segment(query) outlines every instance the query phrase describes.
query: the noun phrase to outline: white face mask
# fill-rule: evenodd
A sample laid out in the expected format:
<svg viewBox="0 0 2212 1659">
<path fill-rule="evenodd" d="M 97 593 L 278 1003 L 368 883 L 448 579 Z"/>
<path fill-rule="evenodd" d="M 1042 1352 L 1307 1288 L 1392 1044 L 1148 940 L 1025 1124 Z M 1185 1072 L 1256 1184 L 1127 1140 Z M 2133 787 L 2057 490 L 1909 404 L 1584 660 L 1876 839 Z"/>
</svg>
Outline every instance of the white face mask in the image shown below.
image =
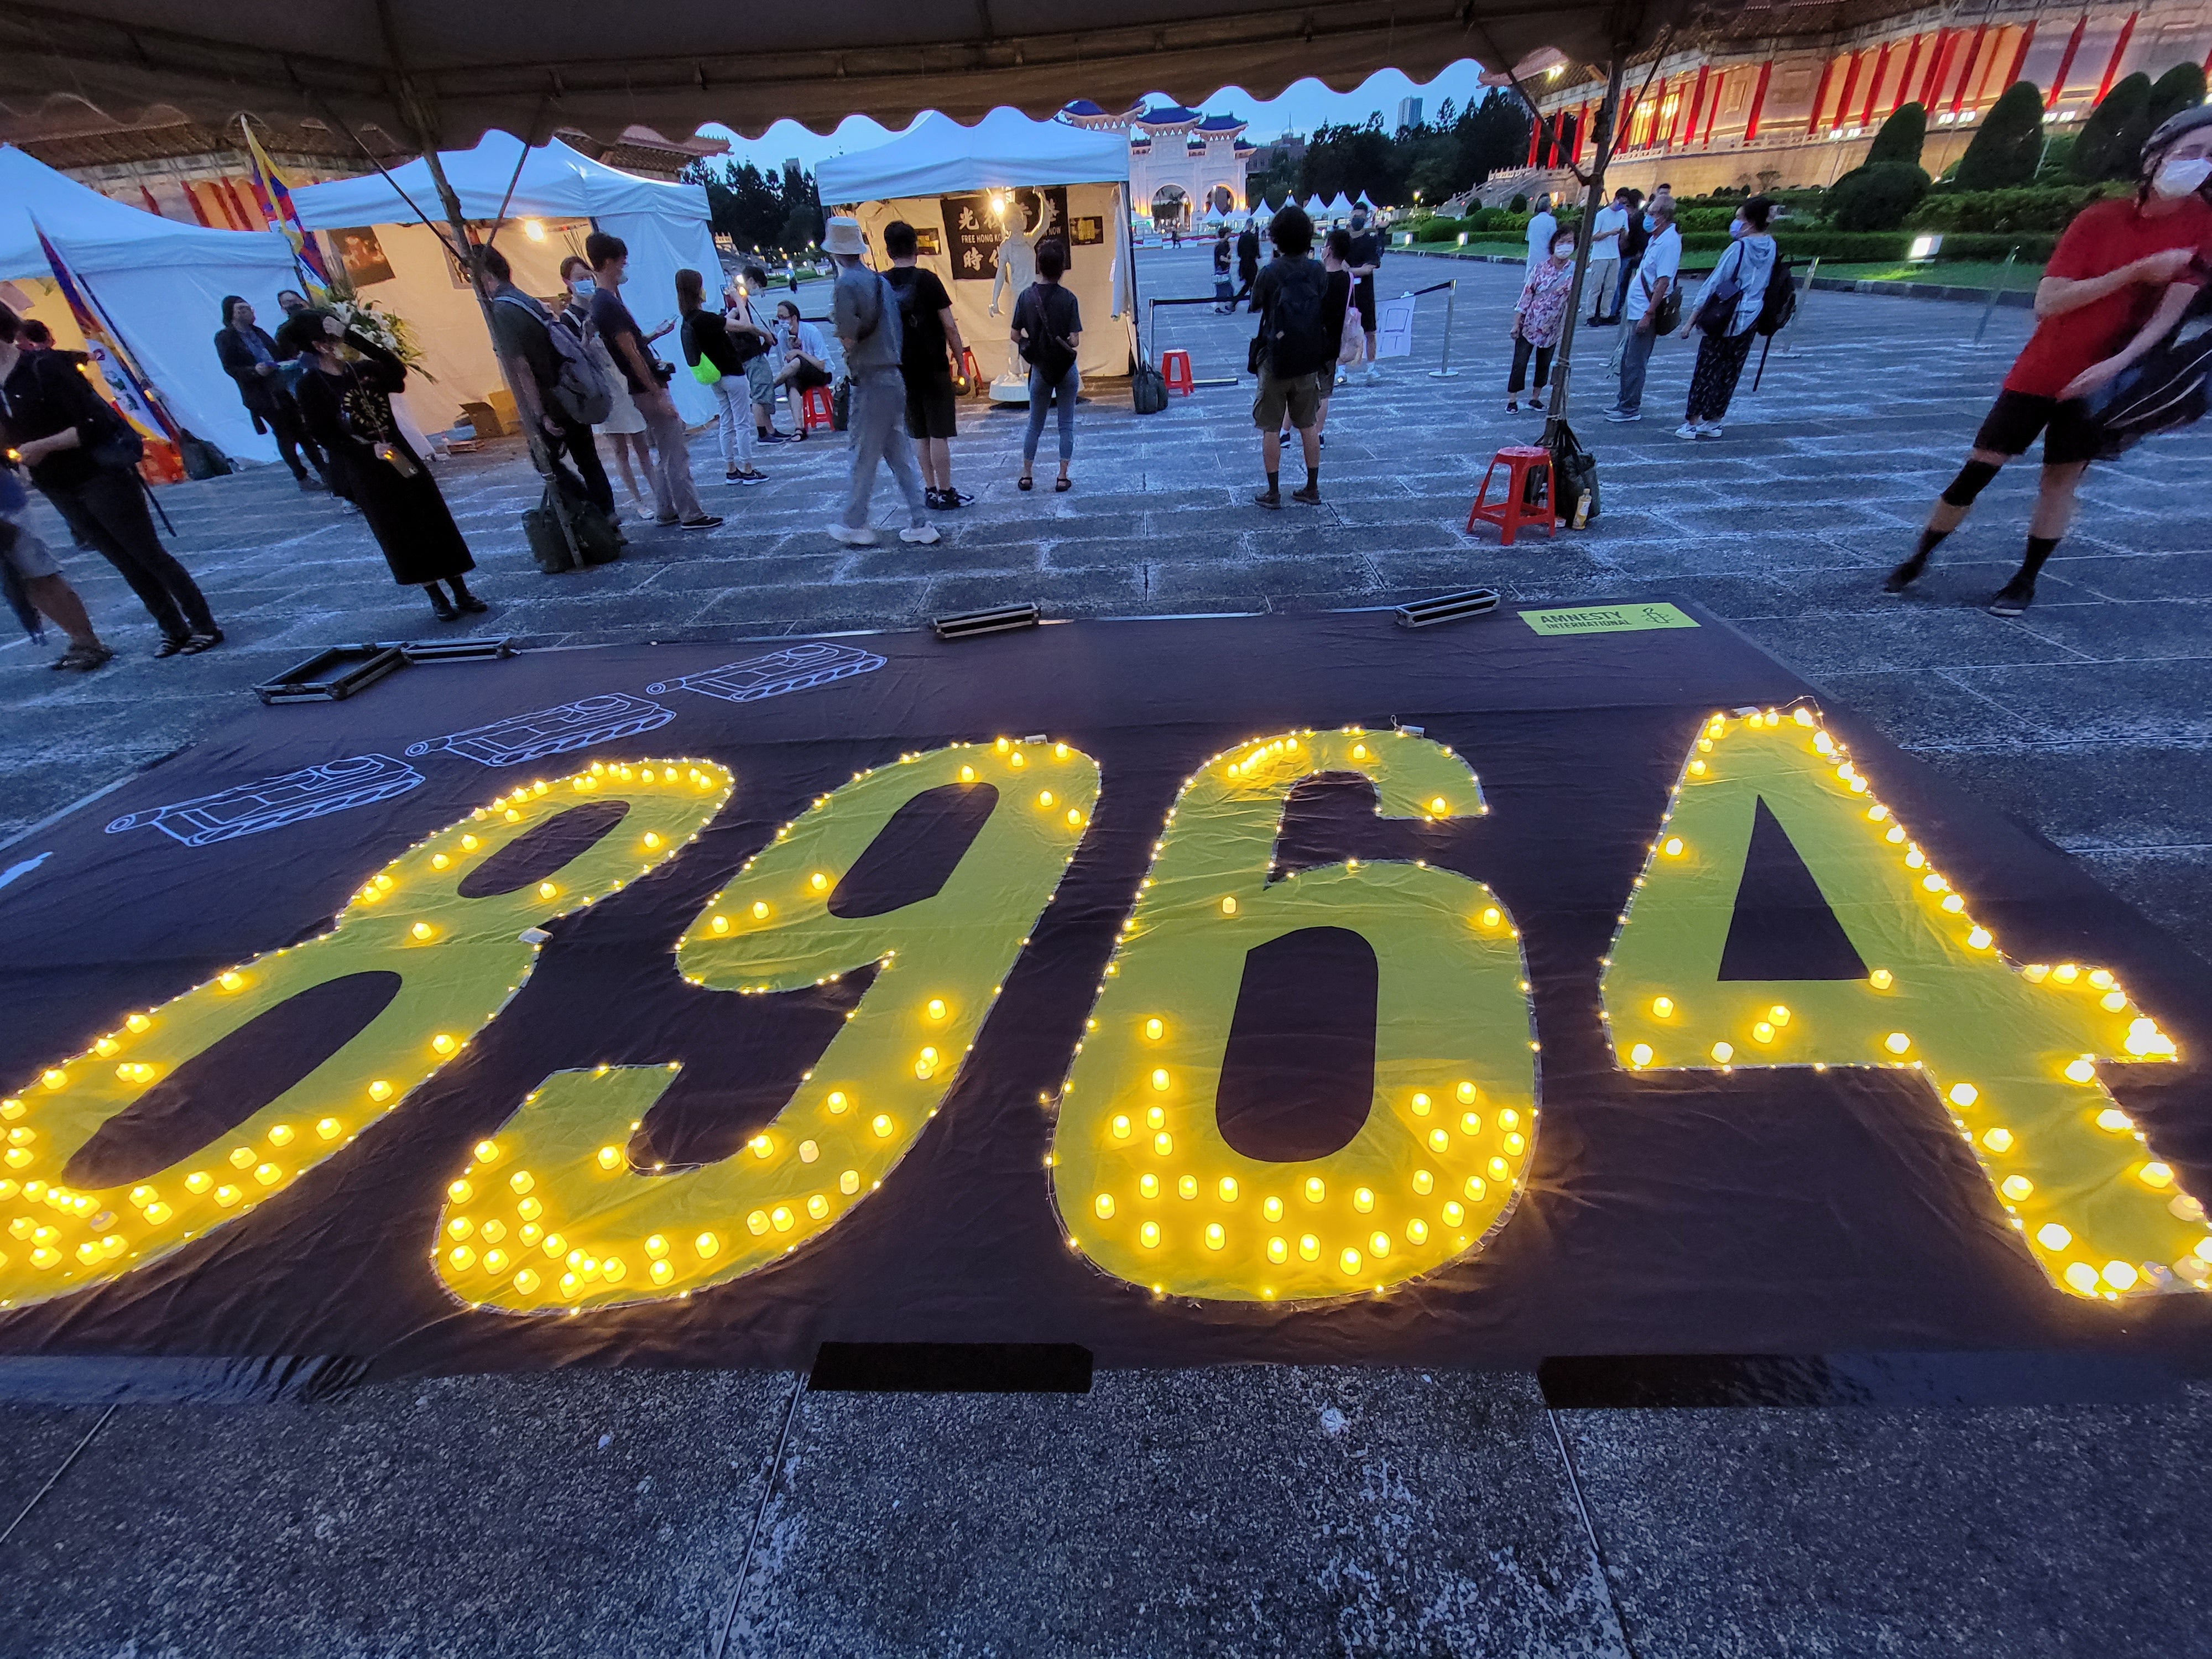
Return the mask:
<svg viewBox="0 0 2212 1659">
<path fill-rule="evenodd" d="M 2153 180 L 2154 191 L 2162 198 L 2177 198 L 2197 192 L 2212 175 L 2212 159 L 2169 159 L 2158 170 Z"/>
</svg>

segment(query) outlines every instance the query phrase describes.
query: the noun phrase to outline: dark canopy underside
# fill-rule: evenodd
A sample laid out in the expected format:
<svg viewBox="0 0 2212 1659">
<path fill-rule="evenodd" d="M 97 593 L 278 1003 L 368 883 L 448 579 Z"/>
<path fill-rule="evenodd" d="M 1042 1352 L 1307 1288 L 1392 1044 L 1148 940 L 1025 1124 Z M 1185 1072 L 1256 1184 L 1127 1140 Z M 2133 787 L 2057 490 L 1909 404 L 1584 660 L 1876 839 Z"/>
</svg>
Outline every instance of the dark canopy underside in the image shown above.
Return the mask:
<svg viewBox="0 0 2212 1659">
<path fill-rule="evenodd" d="M 1097 0 L 1079 10 L 1047 0 L 828 0 L 811 7 L 771 8 L 700 0 L 610 8 L 596 0 L 534 0 L 525 9 L 434 0 L 74 0 L 0 9 L 0 140 L 19 142 L 190 120 L 220 125 L 245 111 L 279 127 L 336 119 L 465 147 L 494 127 L 540 140 L 556 125 L 611 140 L 634 124 L 678 137 L 711 119 L 755 136 L 781 117 L 823 131 L 858 112 L 896 127 L 927 108 L 969 122 L 1002 105 L 1042 118 L 1078 96 L 1118 108 L 1153 90 L 1196 99 L 1230 84 L 1264 99 L 1310 76 L 1345 90 L 1385 67 L 1425 80 L 1462 57 L 1502 70 L 1550 49 L 1585 64 L 1700 33 L 1818 36 L 1869 17 L 1917 9 L 1892 0 Z"/>
</svg>

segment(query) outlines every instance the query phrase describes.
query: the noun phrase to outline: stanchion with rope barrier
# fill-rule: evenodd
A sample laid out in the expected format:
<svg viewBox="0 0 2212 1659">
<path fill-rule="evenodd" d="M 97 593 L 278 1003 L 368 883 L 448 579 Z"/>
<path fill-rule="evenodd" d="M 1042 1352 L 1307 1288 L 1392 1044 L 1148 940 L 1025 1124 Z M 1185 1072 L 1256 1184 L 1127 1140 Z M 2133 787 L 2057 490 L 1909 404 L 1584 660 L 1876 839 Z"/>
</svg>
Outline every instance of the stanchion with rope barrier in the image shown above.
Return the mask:
<svg viewBox="0 0 2212 1659">
<path fill-rule="evenodd" d="M 1439 366 L 1430 373 L 1430 377 L 1438 379 L 1455 378 L 1459 372 L 1450 368 L 1449 357 L 1455 307 L 1457 279 L 1454 277 L 1398 296 L 1401 298 L 1418 298 L 1440 290 L 1448 291 L 1447 306 Z"/>
</svg>

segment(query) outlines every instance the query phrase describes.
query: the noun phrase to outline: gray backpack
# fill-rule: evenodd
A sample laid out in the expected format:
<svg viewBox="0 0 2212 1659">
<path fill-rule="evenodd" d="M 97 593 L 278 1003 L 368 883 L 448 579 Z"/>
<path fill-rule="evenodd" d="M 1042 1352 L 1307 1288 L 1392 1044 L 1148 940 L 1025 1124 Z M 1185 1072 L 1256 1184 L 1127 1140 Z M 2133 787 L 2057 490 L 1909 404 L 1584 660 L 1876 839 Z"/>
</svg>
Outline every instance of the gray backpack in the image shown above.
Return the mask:
<svg viewBox="0 0 2212 1659">
<path fill-rule="evenodd" d="M 533 307 L 501 295 L 495 302 L 508 304 L 544 325 L 560 363 L 556 380 L 545 393 L 556 413 L 574 422 L 592 427 L 608 419 L 613 406 L 613 392 L 580 335 L 561 318 L 546 324 Z"/>
</svg>

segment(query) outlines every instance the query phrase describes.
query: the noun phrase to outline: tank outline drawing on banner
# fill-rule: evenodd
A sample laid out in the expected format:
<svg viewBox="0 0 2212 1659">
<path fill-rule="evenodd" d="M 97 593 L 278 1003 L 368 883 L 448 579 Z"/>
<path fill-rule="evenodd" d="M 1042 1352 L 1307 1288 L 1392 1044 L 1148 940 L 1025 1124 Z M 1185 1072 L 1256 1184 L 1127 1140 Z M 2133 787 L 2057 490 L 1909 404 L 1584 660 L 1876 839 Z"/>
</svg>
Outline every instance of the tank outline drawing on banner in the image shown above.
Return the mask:
<svg viewBox="0 0 2212 1659">
<path fill-rule="evenodd" d="M 884 667 L 884 657 L 854 647 L 817 641 L 801 644 L 760 657 L 732 663 L 675 679 L 651 684 L 645 690 L 651 696 L 676 690 L 689 690 L 728 702 L 742 703 L 803 690 Z"/>
<path fill-rule="evenodd" d="M 186 847 L 202 847 L 276 829 L 406 793 L 426 781 L 422 773 L 386 755 L 368 754 L 331 762 L 117 817 L 105 826 L 110 835 L 151 825 Z"/>
<path fill-rule="evenodd" d="M 609 691 L 410 744 L 404 752 L 411 758 L 441 751 L 462 756 L 489 767 L 510 766 L 656 730 L 675 718 L 675 711 L 626 693 Z"/>
</svg>

